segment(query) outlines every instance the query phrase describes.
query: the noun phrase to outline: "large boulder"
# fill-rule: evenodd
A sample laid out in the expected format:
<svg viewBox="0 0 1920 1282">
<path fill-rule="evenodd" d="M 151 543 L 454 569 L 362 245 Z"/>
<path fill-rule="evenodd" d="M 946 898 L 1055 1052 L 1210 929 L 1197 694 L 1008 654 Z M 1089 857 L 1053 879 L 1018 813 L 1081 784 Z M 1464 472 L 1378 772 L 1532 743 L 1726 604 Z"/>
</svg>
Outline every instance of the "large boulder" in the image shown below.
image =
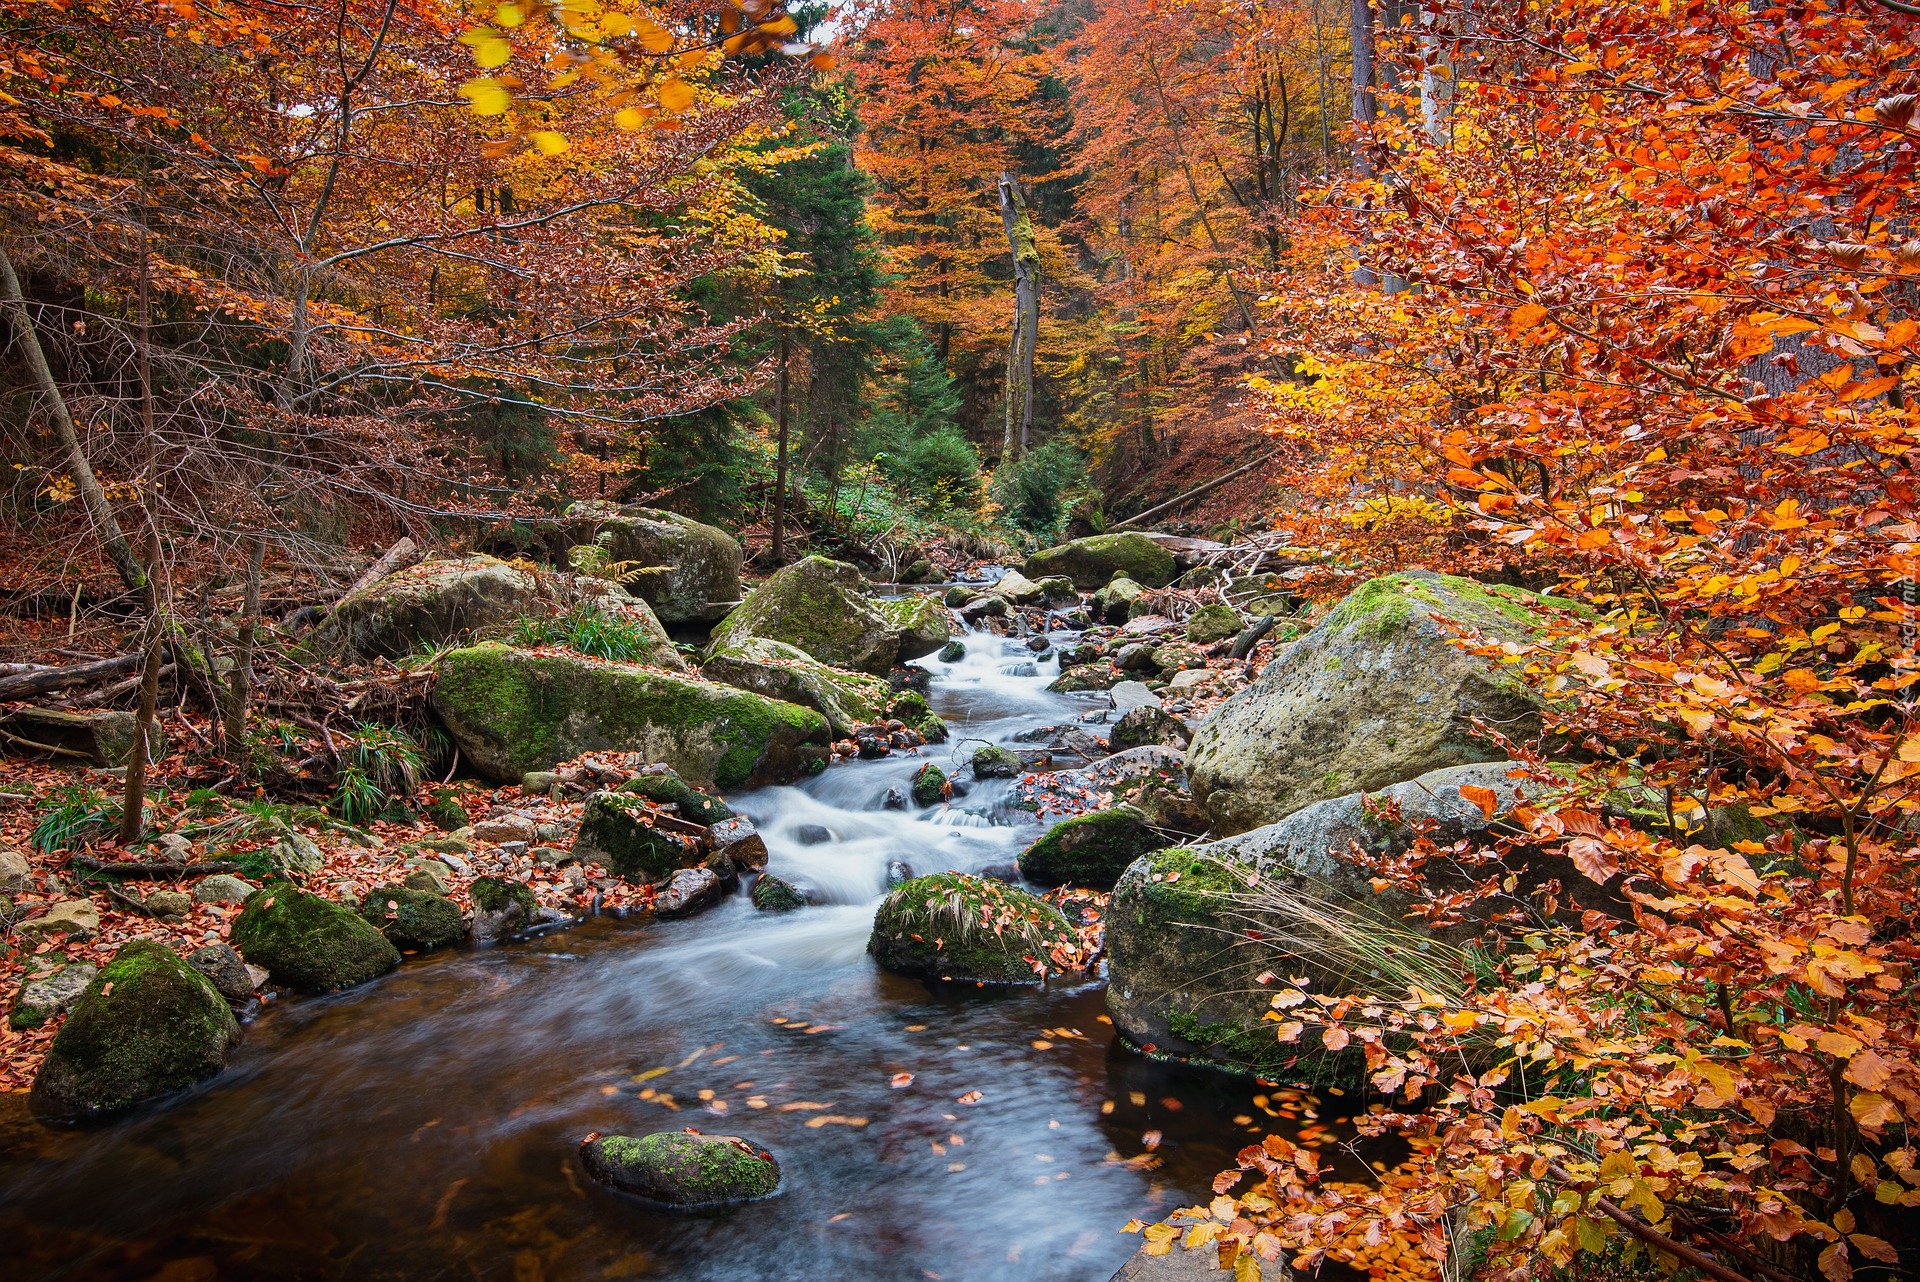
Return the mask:
<svg viewBox="0 0 1920 1282">
<path fill-rule="evenodd" d="M 1081 591 L 1090 591 L 1105 586 L 1118 572 L 1146 587 L 1164 587 L 1172 581 L 1177 571 L 1173 555 L 1142 533 L 1126 532 L 1079 539 L 1033 554 L 1021 568 L 1026 577 L 1037 581 L 1051 576 L 1064 575 Z"/>
<path fill-rule="evenodd" d="M 701 1134 L 688 1129 L 641 1136 L 601 1136 L 582 1144 L 581 1159 L 590 1176 L 602 1184 L 672 1206 L 684 1208 L 722 1205 L 765 1197 L 777 1191 L 781 1169 L 771 1153 L 739 1137 Z"/>
<path fill-rule="evenodd" d="M 154 940 L 135 940 L 123 945 L 80 995 L 52 1043 L 35 1080 L 35 1093 L 64 1113 L 90 1113 L 119 1109 L 218 1074 L 242 1032 L 230 1008 L 211 983 L 170 949 Z"/>
<path fill-rule="evenodd" d="M 1199 729 L 1188 754 L 1192 793 L 1208 810 L 1216 833 L 1231 834 L 1274 822 L 1315 801 L 1388 786 L 1445 766 L 1497 759 L 1502 753 L 1474 729 L 1476 719 L 1518 740 L 1538 734 L 1541 722 L 1537 698 L 1515 673 L 1450 643 L 1454 634 L 1439 622 L 1443 618 L 1496 640 L 1529 642 L 1543 621 L 1544 605 L 1535 593 L 1416 570 L 1373 579 L 1354 591 L 1322 623 L 1282 653 L 1255 683 L 1231 697 Z"/>
<path fill-rule="evenodd" d="M 575 546 L 600 542 L 612 560 L 632 562 L 640 572 L 628 582 L 631 592 L 647 602 L 659 619 L 667 623 L 718 618 L 740 600 L 742 551 L 738 542 L 722 530 L 670 512 L 638 506 L 585 502 L 573 504 L 567 511 L 566 535 Z"/>
<path fill-rule="evenodd" d="M 896 599 L 876 601 L 877 608 L 899 632 L 898 661 L 903 663 L 941 650 L 952 638 L 952 627 L 947 609 L 932 597 L 914 595 Z"/>
<path fill-rule="evenodd" d="M 1061 912 L 1035 896 L 997 881 L 958 873 L 943 873 L 908 880 L 889 893 L 877 910 L 867 950 L 886 969 L 926 978 L 1012 984 L 1039 982 L 1048 972 L 1064 969 L 1058 958 L 1076 947 L 1076 935 Z"/>
<path fill-rule="evenodd" d="M 866 582 L 854 565 L 813 555 L 775 572 L 714 629 L 708 655 L 722 654 L 753 636 L 788 643 L 824 664 L 884 676 L 899 658 L 901 630 L 865 592 Z"/>
<path fill-rule="evenodd" d="M 706 681 L 658 673 L 639 666 L 566 655 L 540 655 L 491 643 L 451 652 L 442 661 L 431 703 L 470 766 L 497 782 L 518 782 L 528 771 L 545 770 L 588 751 L 632 751 L 666 763 L 688 780 L 729 789 L 756 783 L 786 782 L 824 766 L 829 727 L 820 712 Z"/>
<path fill-rule="evenodd" d="M 1070 818 L 1054 826 L 1019 856 L 1019 868 L 1025 879 L 1040 885 L 1109 888 L 1139 856 L 1170 844 L 1149 825 L 1146 814 L 1131 806 L 1121 805 Z"/>
<path fill-rule="evenodd" d="M 73 710 L 21 707 L 0 715 L 0 723 L 12 734 L 31 743 L 78 753 L 98 767 L 114 767 L 126 764 L 135 741 L 138 720 L 133 712 L 107 709 Z M 148 725 L 147 760 L 156 762 L 166 756 L 166 742 L 157 717 Z"/>
<path fill-rule="evenodd" d="M 545 611 L 540 584 L 532 575 L 489 555 L 425 561 L 397 572 L 343 598 L 308 641 L 318 652 L 362 658 L 398 657 L 414 651 L 421 643 L 437 644 L 503 626 L 511 620 Z"/>
<path fill-rule="evenodd" d="M 571 852 L 578 861 L 598 863 L 627 880 L 644 884 L 664 881 L 676 871 L 700 863 L 702 854 L 698 843 L 685 836 L 657 829 L 651 822 L 651 810 L 641 798 L 623 791 L 601 792 L 588 797 Z"/>
<path fill-rule="evenodd" d="M 1493 837 L 1500 813 L 1548 790 L 1512 776 L 1514 762 L 1452 766 L 1371 794 L 1356 793 L 1315 803 L 1271 825 L 1224 840 L 1156 852 L 1137 861 L 1119 878 L 1105 919 L 1110 978 L 1108 1005 L 1120 1030 L 1135 1042 L 1271 1075 L 1282 1071 L 1297 1049 L 1280 1045 L 1262 1023 L 1274 989 L 1258 981 L 1263 974 L 1307 976 L 1314 992 L 1337 995 L 1376 985 L 1352 941 L 1374 939 L 1376 949 L 1406 956 L 1431 951 L 1438 965 L 1484 928 L 1484 918 L 1436 933 L 1406 919 L 1416 900 L 1399 887 L 1376 889 L 1371 872 L 1338 857 L 1356 847 L 1376 856 L 1402 853 L 1423 829 L 1438 846 Z M 1571 910 L 1619 911 L 1619 900 L 1585 879 L 1564 859 L 1535 852 L 1528 857 L 1521 881 L 1532 886 L 1556 877 L 1574 901 Z M 1425 866 L 1429 882 L 1437 891 L 1464 889 L 1476 874 L 1437 858 Z M 1493 793 L 1495 819 L 1461 793 L 1463 786 Z M 1405 994 L 1389 990 L 1378 995 L 1396 1000 Z"/>
<path fill-rule="evenodd" d="M 308 993 L 323 993 L 347 988 L 377 977 L 398 965 L 401 958 L 393 943 L 367 921 L 342 906 L 282 882 L 274 882 L 252 895 L 232 924 L 230 941 L 248 963 L 265 968 L 275 983 Z"/>
<path fill-rule="evenodd" d="M 873 722 L 889 696 L 886 682 L 876 677 L 836 669 L 818 662 L 799 647 L 766 638 L 749 636 L 710 652 L 700 671 L 703 677 L 767 697 L 815 709 L 824 715 L 835 737 L 849 737 L 858 726 Z"/>
</svg>

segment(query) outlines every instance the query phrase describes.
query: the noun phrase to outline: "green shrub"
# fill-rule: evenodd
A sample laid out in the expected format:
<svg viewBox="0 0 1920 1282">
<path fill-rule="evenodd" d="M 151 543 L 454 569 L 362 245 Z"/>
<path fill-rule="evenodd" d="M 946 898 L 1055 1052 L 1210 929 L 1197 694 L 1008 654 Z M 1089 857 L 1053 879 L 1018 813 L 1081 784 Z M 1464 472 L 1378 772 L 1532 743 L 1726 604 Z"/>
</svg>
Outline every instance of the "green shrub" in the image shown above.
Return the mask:
<svg viewBox="0 0 1920 1282">
<path fill-rule="evenodd" d="M 1013 527 L 1043 539 L 1056 537 L 1065 521 L 1071 500 L 1089 483 L 1085 456 L 1065 442 L 1053 439 L 1015 461 L 1002 464 L 992 477 L 991 496 L 1002 510 L 1004 520 Z"/>
<path fill-rule="evenodd" d="M 643 662 L 656 651 L 659 643 L 640 626 L 583 603 L 556 617 L 522 619 L 515 625 L 512 641 L 519 646 L 563 646 L 588 657 L 627 662 Z"/>
<path fill-rule="evenodd" d="M 78 783 L 57 789 L 48 796 L 52 805 L 33 830 L 29 839 L 32 848 L 43 853 L 49 853 L 82 845 L 119 823 L 121 809 L 92 788 Z"/>
</svg>

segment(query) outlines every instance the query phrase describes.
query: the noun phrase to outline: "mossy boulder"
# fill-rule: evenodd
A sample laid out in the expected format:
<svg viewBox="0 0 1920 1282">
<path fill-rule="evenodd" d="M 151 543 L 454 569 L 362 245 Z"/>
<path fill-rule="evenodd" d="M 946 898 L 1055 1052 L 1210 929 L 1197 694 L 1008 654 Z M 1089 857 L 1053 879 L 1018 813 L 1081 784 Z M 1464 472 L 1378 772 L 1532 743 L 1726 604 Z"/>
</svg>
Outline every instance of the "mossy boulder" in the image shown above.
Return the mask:
<svg viewBox="0 0 1920 1282">
<path fill-rule="evenodd" d="M 922 806 L 939 805 L 949 794 L 950 788 L 947 776 L 938 765 L 928 762 L 920 767 L 914 774 L 911 781 L 911 794 L 915 802 Z"/>
<path fill-rule="evenodd" d="M 588 751 L 629 751 L 664 762 L 689 781 L 730 789 L 760 783 L 787 782 L 823 767 L 830 733 L 821 713 L 712 682 L 654 672 L 638 666 L 567 655 L 538 655 L 493 643 L 453 651 L 443 658 L 431 702 L 468 763 L 496 782 L 517 782 L 530 770 L 543 770 Z"/>
<path fill-rule="evenodd" d="M 133 712 L 108 709 L 73 710 L 23 707 L 0 713 L 0 723 L 11 733 L 34 743 L 78 753 L 97 767 L 124 766 L 132 753 L 138 722 Z M 167 756 L 166 741 L 157 717 L 148 725 L 147 760 L 156 762 Z"/>
<path fill-rule="evenodd" d="M 1122 625 L 1130 619 L 1133 607 L 1140 601 L 1147 588 L 1130 578 L 1120 577 L 1111 581 L 1092 594 L 1090 605 L 1095 618 L 1113 625 Z"/>
<path fill-rule="evenodd" d="M 44 971 L 31 971 L 24 977 L 9 1013 L 8 1024 L 11 1029 L 22 1031 L 38 1028 L 70 1007 L 86 989 L 99 971 L 93 962 L 74 959 Z"/>
<path fill-rule="evenodd" d="M 796 910 L 807 905 L 808 901 L 805 895 L 790 883 L 776 876 L 762 873 L 755 881 L 750 894 L 750 899 L 754 907 L 762 911 L 781 912 Z"/>
<path fill-rule="evenodd" d="M 1184 722 L 1156 706 L 1143 704 L 1126 711 L 1113 726 L 1109 734 L 1109 748 L 1112 753 L 1150 744 L 1157 744 L 1183 749 L 1187 748 L 1192 733 Z"/>
<path fill-rule="evenodd" d="M 639 506 L 586 502 L 568 508 L 566 530 L 570 544 L 590 545 L 605 535 L 604 545 L 613 560 L 633 562 L 641 572 L 629 582 L 629 591 L 646 602 L 662 622 L 716 619 L 741 598 L 742 551 L 738 541 L 724 531 L 671 512 Z"/>
<path fill-rule="evenodd" d="M 1274 822 L 1316 801 L 1385 787 L 1445 766 L 1496 759 L 1503 754 L 1473 727 L 1476 719 L 1520 741 L 1538 734 L 1542 723 L 1537 698 L 1512 669 L 1453 646 L 1443 618 L 1499 641 L 1532 642 L 1547 620 L 1547 604 L 1534 593 L 1416 570 L 1374 579 L 1354 591 L 1323 622 L 1285 651 L 1256 681 L 1223 704 L 1196 733 L 1188 759 L 1192 792 L 1207 808 L 1216 832 L 1230 834 Z"/>
<path fill-rule="evenodd" d="M 1240 615 L 1232 606 L 1216 603 L 1200 607 L 1187 621 L 1186 636 L 1189 641 L 1201 645 L 1207 645 L 1237 635 L 1244 625 Z"/>
<path fill-rule="evenodd" d="M 697 824 L 712 825 L 734 817 L 734 813 L 721 799 L 694 788 L 672 771 L 656 767 L 628 780 L 616 790 L 622 793 L 644 797 L 659 804 L 672 806 L 683 819 Z"/>
<path fill-rule="evenodd" d="M 747 637 L 710 651 L 700 670 L 705 678 L 767 697 L 817 710 L 825 717 L 835 737 L 849 736 L 857 726 L 873 721 L 889 693 L 885 682 L 877 677 L 838 669 L 819 662 L 796 646 L 762 637 Z"/>
<path fill-rule="evenodd" d="M 994 880 L 957 873 L 944 873 L 910 879 L 890 892 L 878 908 L 867 951 L 886 969 L 930 979 L 948 979 L 1004 984 L 1036 983 L 1060 966 L 1054 959 L 1055 949 L 1072 950 L 1077 942 L 1071 926 L 1057 909 L 1032 894 Z"/>
<path fill-rule="evenodd" d="M 157 1095 L 182 1088 L 220 1072 L 242 1032 L 227 1002 L 207 979 L 166 946 L 154 941 L 136 940 L 124 945 L 83 990 L 50 1046 L 33 1085 L 36 1095 L 62 1113 L 91 1113 L 121 1109 Z"/>
<path fill-rule="evenodd" d="M 535 924 L 540 905 L 530 886 L 523 882 L 488 876 L 475 879 L 468 888 L 475 910 L 472 928 L 473 938 L 479 942 L 495 941 L 522 932 Z"/>
<path fill-rule="evenodd" d="M 577 860 L 599 864 L 631 882 L 652 884 L 663 880 L 679 869 L 697 864 L 702 856 L 697 844 L 681 835 L 658 830 L 647 821 L 649 810 L 641 799 L 629 793 L 600 791 L 588 797 L 571 852 Z"/>
<path fill-rule="evenodd" d="M 459 907 L 444 895 L 430 891 L 389 884 L 376 887 L 369 891 L 361 905 L 361 915 L 399 949 L 410 950 L 433 948 L 458 941 L 466 932 L 466 925 Z"/>
<path fill-rule="evenodd" d="M 1054 826 L 1019 856 L 1020 873 L 1028 880 L 1044 886 L 1066 885 L 1104 889 L 1111 887 L 1131 863 L 1144 854 L 1169 844 L 1149 826 L 1146 815 L 1134 807 L 1123 805 L 1070 818 Z"/>
<path fill-rule="evenodd" d="M 944 742 L 948 737 L 948 729 L 943 719 L 933 712 L 924 695 L 917 690 L 905 689 L 895 696 L 886 710 L 886 717 L 900 721 L 931 743 Z"/>
<path fill-rule="evenodd" d="M 772 1154 L 738 1137 L 699 1134 L 687 1129 L 641 1136 L 603 1136 L 588 1142 L 581 1147 L 581 1161 L 591 1177 L 604 1185 L 678 1208 L 718 1206 L 766 1197 L 778 1190 L 781 1169 Z"/>
<path fill-rule="evenodd" d="M 774 573 L 716 627 L 708 650 L 709 656 L 721 655 L 753 636 L 784 642 L 829 665 L 883 676 L 900 657 L 900 629 L 865 592 L 866 582 L 854 565 L 811 555 Z"/>
<path fill-rule="evenodd" d="M 318 652 L 364 659 L 401 657 L 424 644 L 439 644 L 502 626 L 514 619 L 545 611 L 540 584 L 532 575 L 491 556 L 473 555 L 451 559 L 429 560 L 397 572 L 342 599 L 307 642 Z"/>
<path fill-rule="evenodd" d="M 1177 570 L 1173 555 L 1145 534 L 1126 532 L 1081 538 L 1034 554 L 1023 565 L 1024 576 L 1035 581 L 1052 576 L 1066 576 L 1081 591 L 1099 589 L 1123 571 L 1129 579 L 1150 588 L 1166 587 L 1174 578 Z"/>
<path fill-rule="evenodd" d="M 426 809 L 426 817 L 437 830 L 444 832 L 452 832 L 468 825 L 470 821 L 468 814 L 457 793 L 446 789 L 435 793 L 431 802 Z"/>
<path fill-rule="evenodd" d="M 974 751 L 970 760 L 975 778 L 1014 778 L 1025 771 L 1025 764 L 1017 754 L 1006 748 L 996 745 L 982 745 Z"/>
<path fill-rule="evenodd" d="M 937 652 L 948 643 L 952 636 L 952 628 L 947 608 L 929 596 L 914 595 L 901 598 L 876 602 L 880 611 L 899 632 L 898 662 L 903 662 Z"/>
<path fill-rule="evenodd" d="M 283 882 L 272 882 L 250 897 L 232 924 L 229 940 L 249 963 L 266 969 L 275 983 L 307 993 L 325 993 L 357 985 L 385 973 L 401 961 L 397 949 L 376 927 L 346 908 Z"/>
</svg>

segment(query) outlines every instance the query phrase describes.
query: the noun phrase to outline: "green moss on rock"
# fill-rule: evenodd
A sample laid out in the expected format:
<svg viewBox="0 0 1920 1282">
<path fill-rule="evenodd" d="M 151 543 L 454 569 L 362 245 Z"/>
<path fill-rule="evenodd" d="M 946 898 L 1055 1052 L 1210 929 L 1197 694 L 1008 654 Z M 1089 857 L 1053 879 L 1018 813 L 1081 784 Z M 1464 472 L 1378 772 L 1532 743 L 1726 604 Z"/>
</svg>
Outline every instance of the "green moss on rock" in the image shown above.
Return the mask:
<svg viewBox="0 0 1920 1282">
<path fill-rule="evenodd" d="M 523 882 L 489 876 L 476 879 L 470 884 L 470 894 L 477 910 L 489 913 L 502 913 L 517 904 L 526 918 L 530 920 L 538 907 L 538 902 L 530 886 Z"/>
<path fill-rule="evenodd" d="M 911 794 L 915 802 L 922 806 L 934 806 L 945 800 L 948 794 L 948 777 L 938 765 L 928 761 L 917 770 L 911 779 Z"/>
<path fill-rule="evenodd" d="M 1020 757 L 1009 749 L 996 745 L 983 745 L 974 751 L 971 758 L 971 765 L 976 778 L 1014 778 L 1024 772 L 1025 766 Z"/>
<path fill-rule="evenodd" d="M 669 772 L 637 775 L 619 787 L 618 792 L 644 797 L 659 804 L 673 806 L 682 818 L 695 823 L 711 825 L 734 817 L 734 812 L 720 799 L 693 788 L 676 774 Z"/>
<path fill-rule="evenodd" d="M 1119 573 L 1148 588 L 1164 587 L 1174 579 L 1177 570 L 1172 554 L 1144 534 L 1130 532 L 1087 537 L 1036 553 L 1021 568 L 1027 578 L 1035 580 L 1062 574 L 1083 592 L 1102 588 Z"/>
<path fill-rule="evenodd" d="M 770 698 L 814 709 L 824 714 L 835 736 L 849 736 L 857 726 L 871 722 L 889 695 L 886 683 L 875 676 L 838 669 L 819 662 L 799 647 L 763 637 L 745 637 L 709 651 L 701 672 L 707 678 Z"/>
<path fill-rule="evenodd" d="M 647 809 L 639 799 L 625 792 L 601 792 L 593 794 L 585 805 L 571 853 L 580 861 L 598 863 L 631 882 L 652 884 L 663 880 L 679 869 L 697 864 L 702 857 L 696 845 L 681 835 L 660 831 L 646 821 Z"/>
<path fill-rule="evenodd" d="M 930 597 L 916 595 L 897 599 L 876 601 L 877 608 L 899 632 L 898 662 L 904 662 L 940 651 L 951 640 L 952 628 L 947 609 Z"/>
<path fill-rule="evenodd" d="M 639 1137 L 605 1136 L 586 1143 L 581 1150 L 582 1164 L 597 1182 L 668 1205 L 685 1208 L 723 1205 L 769 1196 L 779 1188 L 780 1168 L 772 1154 L 738 1137 L 700 1134 L 682 1130 Z"/>
<path fill-rule="evenodd" d="M 865 580 L 853 565 L 812 555 L 773 574 L 715 628 L 708 654 L 718 655 L 754 636 L 784 642 L 825 664 L 883 676 L 900 656 L 900 629 L 865 592 Z"/>
<path fill-rule="evenodd" d="M 426 810 L 426 816 L 436 829 L 445 832 L 452 832 L 468 825 L 469 817 L 456 792 L 446 790 L 435 793 L 432 801 Z"/>
<path fill-rule="evenodd" d="M 382 885 L 369 891 L 361 906 L 361 915 L 397 948 L 410 950 L 432 948 L 456 942 L 465 934 L 465 923 L 459 908 L 451 899 L 434 891 L 399 885 Z"/>
<path fill-rule="evenodd" d="M 807 905 L 808 901 L 804 895 L 790 883 L 776 876 L 762 873 L 755 881 L 750 897 L 753 906 L 761 911 L 780 912 L 796 910 Z"/>
<path fill-rule="evenodd" d="M 568 655 L 538 655 L 491 643 L 451 652 L 442 660 L 432 702 L 467 761 L 491 779 L 509 783 L 589 751 L 630 751 L 667 764 L 685 779 L 729 789 L 760 783 L 786 782 L 817 770 L 829 739 L 827 721 L 816 711 L 706 681 L 663 674 L 635 666 Z"/>
<path fill-rule="evenodd" d="M 1056 825 L 1023 852 L 1018 861 L 1022 875 L 1035 884 L 1109 888 L 1135 859 L 1168 843 L 1148 825 L 1146 816 L 1134 807 L 1124 805 L 1071 818 Z"/>
<path fill-rule="evenodd" d="M 377 928 L 344 907 L 277 881 L 252 894 L 231 927 L 230 942 L 249 963 L 265 968 L 276 983 L 308 993 L 330 992 L 365 982 L 393 968 L 401 961 L 397 949 Z"/>
<path fill-rule="evenodd" d="M 1002 983 L 1034 983 L 1059 966 L 1051 957 L 1055 948 L 1073 948 L 1077 941 L 1071 926 L 1056 908 L 1029 893 L 993 880 L 956 873 L 944 873 L 910 879 L 894 889 L 879 905 L 867 950 L 886 969 L 927 978 Z"/>
<path fill-rule="evenodd" d="M 1200 608 L 1189 618 L 1186 629 L 1186 638 L 1195 644 L 1206 645 L 1237 635 L 1243 626 L 1240 614 L 1229 605 L 1215 603 Z"/>
<path fill-rule="evenodd" d="M 48 1050 L 35 1081 L 35 1094 L 61 1112 L 88 1113 L 120 1109 L 218 1074 L 242 1033 L 230 1008 L 210 982 L 167 947 L 154 941 L 137 940 L 124 944 L 81 994 Z"/>
</svg>

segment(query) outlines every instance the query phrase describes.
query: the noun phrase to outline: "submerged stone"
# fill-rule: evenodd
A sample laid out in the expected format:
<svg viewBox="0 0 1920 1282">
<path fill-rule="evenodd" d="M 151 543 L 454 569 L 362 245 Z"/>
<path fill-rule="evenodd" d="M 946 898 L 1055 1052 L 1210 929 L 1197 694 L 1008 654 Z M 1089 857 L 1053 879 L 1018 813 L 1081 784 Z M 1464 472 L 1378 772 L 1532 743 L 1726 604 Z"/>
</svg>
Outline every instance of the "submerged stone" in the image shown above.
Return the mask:
<svg viewBox="0 0 1920 1282">
<path fill-rule="evenodd" d="M 780 1166 L 771 1153 L 737 1136 L 703 1135 L 690 1129 L 639 1136 L 603 1136 L 588 1142 L 581 1147 L 581 1159 L 590 1176 L 602 1184 L 675 1207 L 686 1208 L 721 1205 L 766 1197 L 777 1190 L 780 1180 Z"/>
</svg>

